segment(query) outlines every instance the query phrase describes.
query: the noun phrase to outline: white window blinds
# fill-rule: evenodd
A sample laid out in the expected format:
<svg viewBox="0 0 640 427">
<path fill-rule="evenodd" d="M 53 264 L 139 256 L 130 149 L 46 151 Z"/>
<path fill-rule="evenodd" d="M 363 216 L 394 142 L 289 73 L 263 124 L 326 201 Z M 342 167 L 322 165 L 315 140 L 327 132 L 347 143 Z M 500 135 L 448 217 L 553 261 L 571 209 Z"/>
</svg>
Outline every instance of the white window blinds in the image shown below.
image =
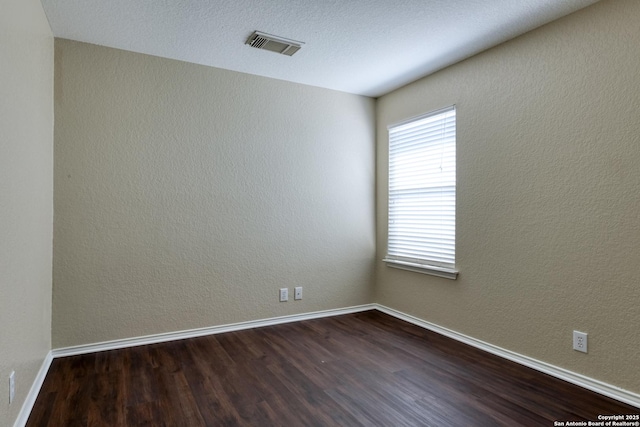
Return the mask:
<svg viewBox="0 0 640 427">
<path fill-rule="evenodd" d="M 456 114 L 455 105 L 393 126 L 389 126 L 389 201 L 388 252 L 385 261 L 450 268 L 455 267 L 455 222 L 456 188 Z"/>
</svg>

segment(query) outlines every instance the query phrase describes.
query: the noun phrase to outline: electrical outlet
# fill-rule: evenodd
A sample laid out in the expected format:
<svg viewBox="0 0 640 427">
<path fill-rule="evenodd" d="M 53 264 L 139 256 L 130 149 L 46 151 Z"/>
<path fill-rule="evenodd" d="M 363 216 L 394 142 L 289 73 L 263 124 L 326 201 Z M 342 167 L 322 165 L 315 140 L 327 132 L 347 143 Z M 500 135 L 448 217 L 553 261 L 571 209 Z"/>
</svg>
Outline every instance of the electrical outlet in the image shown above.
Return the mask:
<svg viewBox="0 0 640 427">
<path fill-rule="evenodd" d="M 9 403 L 10 405 L 13 401 L 15 397 L 15 371 L 12 371 L 10 375 L 9 376 Z"/>
<path fill-rule="evenodd" d="M 574 350 L 586 353 L 588 352 L 587 341 L 588 334 L 586 333 L 581 332 L 577 331 L 573 331 L 573 348 Z"/>
<path fill-rule="evenodd" d="M 288 288 L 281 288 L 280 291 L 280 302 L 284 302 L 288 301 Z"/>
<path fill-rule="evenodd" d="M 294 290 L 294 299 L 297 300 L 301 300 L 302 298 L 302 287 L 295 287 Z"/>
</svg>

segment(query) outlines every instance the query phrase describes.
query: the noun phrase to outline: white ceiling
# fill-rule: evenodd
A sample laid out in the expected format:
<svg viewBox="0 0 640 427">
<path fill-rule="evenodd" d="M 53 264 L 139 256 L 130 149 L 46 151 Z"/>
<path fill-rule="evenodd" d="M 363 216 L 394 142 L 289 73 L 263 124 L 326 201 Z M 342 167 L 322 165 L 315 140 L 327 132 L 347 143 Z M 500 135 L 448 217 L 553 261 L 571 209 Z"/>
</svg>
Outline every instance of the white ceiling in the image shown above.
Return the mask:
<svg viewBox="0 0 640 427">
<path fill-rule="evenodd" d="M 595 0 L 261 0 L 42 0 L 54 36 L 163 57 L 353 93 L 376 97 L 417 79 L 598 1 Z M 245 42 L 249 35 L 256 30 L 304 42 L 303 48 L 291 57 L 249 47 Z"/>
</svg>

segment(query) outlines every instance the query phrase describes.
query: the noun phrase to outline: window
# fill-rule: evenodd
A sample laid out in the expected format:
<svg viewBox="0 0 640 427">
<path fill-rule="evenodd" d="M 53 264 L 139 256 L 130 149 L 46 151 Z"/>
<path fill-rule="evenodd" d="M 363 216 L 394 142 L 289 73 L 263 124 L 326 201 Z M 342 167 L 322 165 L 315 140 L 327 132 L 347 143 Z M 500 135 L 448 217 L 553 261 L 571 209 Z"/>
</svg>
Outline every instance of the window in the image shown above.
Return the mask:
<svg viewBox="0 0 640 427">
<path fill-rule="evenodd" d="M 453 279 L 457 277 L 455 266 L 455 216 L 456 194 L 456 108 L 452 106 L 389 127 L 389 191 L 388 212 L 389 216 L 387 257 L 383 260 L 390 266 Z"/>
</svg>

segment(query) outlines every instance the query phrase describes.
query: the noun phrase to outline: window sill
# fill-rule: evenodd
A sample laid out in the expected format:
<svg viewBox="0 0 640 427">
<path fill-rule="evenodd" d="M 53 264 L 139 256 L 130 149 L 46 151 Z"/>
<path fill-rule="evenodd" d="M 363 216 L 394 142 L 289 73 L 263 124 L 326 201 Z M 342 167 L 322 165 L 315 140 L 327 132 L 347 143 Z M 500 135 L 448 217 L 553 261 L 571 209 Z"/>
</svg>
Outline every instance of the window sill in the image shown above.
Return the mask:
<svg viewBox="0 0 640 427">
<path fill-rule="evenodd" d="M 458 270 L 454 269 L 429 265 L 415 263 L 390 259 L 382 259 L 386 264 L 389 267 L 435 276 L 453 280 L 456 280 L 459 272 Z"/>
</svg>

